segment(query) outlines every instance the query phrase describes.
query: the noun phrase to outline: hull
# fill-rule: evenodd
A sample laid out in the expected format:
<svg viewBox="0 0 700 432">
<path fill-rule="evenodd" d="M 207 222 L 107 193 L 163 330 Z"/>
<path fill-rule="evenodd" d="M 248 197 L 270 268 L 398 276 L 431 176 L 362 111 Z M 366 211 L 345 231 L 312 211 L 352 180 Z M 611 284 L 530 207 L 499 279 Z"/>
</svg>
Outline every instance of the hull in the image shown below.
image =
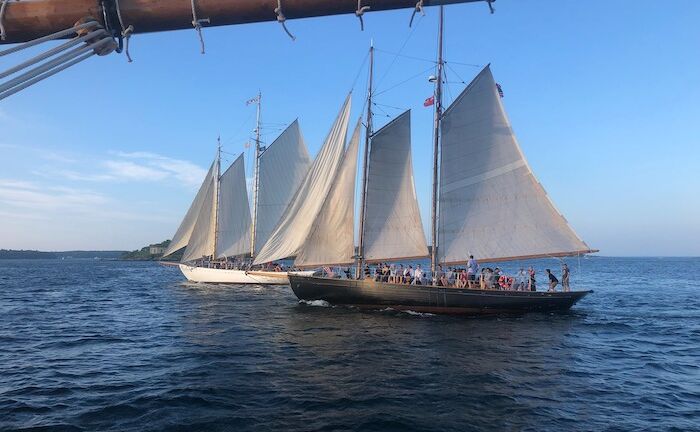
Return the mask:
<svg viewBox="0 0 700 432">
<path fill-rule="evenodd" d="M 246 271 L 242 270 L 220 269 L 190 266 L 183 264 L 179 264 L 179 268 L 183 274 L 189 281 L 207 283 L 240 284 L 285 285 L 289 283 L 287 272 Z M 296 274 L 310 276 L 314 271 L 307 272 L 293 272 Z"/>
<path fill-rule="evenodd" d="M 308 301 L 323 300 L 332 304 L 350 305 L 362 308 L 378 309 L 390 307 L 395 309 L 434 313 L 476 315 L 563 311 L 567 310 L 591 291 L 561 292 L 534 292 L 485 290 L 443 287 L 424 285 L 408 285 L 384 283 L 367 280 L 330 279 L 306 276 L 290 275 L 290 286 L 299 299 Z"/>
</svg>

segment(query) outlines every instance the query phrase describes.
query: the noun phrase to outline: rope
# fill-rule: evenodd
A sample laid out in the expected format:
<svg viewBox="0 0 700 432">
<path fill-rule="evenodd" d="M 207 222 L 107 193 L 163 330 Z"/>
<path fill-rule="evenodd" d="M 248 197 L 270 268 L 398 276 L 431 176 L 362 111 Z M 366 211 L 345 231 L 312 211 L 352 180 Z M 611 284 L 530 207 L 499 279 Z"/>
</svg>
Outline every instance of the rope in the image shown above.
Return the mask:
<svg viewBox="0 0 700 432">
<path fill-rule="evenodd" d="M 4 24 L 4 15 L 6 10 L 7 4 L 8 4 L 10 0 L 2 0 L 2 4 L 0 7 L 0 40 L 5 40 L 6 38 L 6 30 Z"/>
<path fill-rule="evenodd" d="M 413 12 L 409 23 L 409 27 L 412 27 L 413 22 L 416 15 L 419 11 L 421 14 L 421 16 L 425 16 L 423 0 L 419 0 L 416 4 L 415 8 Z"/>
<path fill-rule="evenodd" d="M 88 18 L 86 22 L 81 22 L 73 27 L 14 47 L 0 52 L 0 57 L 8 55 L 37 45 L 41 43 L 61 38 L 73 34 L 78 34 L 70 40 L 4 71 L 0 72 L 0 79 L 4 79 L 21 72 L 26 69 L 30 69 L 0 84 L 0 101 L 10 96 L 95 55 L 104 56 L 118 49 L 118 45 L 107 30 L 92 18 Z"/>
<path fill-rule="evenodd" d="M 363 6 L 361 6 L 362 0 L 358 0 L 357 7 L 357 11 L 356 9 L 355 14 L 358 18 L 360 22 L 361 26 L 361 31 L 364 31 L 364 27 L 363 16 L 365 12 L 371 9 L 369 5 Z"/>
<path fill-rule="evenodd" d="M 274 11 L 277 15 L 277 20 L 282 26 L 284 30 L 290 38 L 294 41 L 296 40 L 296 37 L 290 32 L 286 26 L 285 21 L 286 23 L 286 18 L 283 12 L 281 0 L 277 0 L 277 7 Z"/>
<path fill-rule="evenodd" d="M 202 32 L 202 24 L 207 23 L 205 24 L 210 24 L 210 18 L 202 19 L 198 18 L 196 9 L 195 0 L 191 0 L 191 6 L 193 19 L 192 24 L 194 28 L 197 32 L 199 37 L 201 48 L 201 54 L 205 54 L 205 44 Z"/>
<path fill-rule="evenodd" d="M 121 28 L 121 35 L 125 42 L 125 53 L 129 63 L 131 63 L 134 61 L 130 55 L 129 46 L 130 38 L 134 31 L 133 25 L 125 26 L 121 13 L 119 0 L 114 0 L 117 15 Z"/>
</svg>

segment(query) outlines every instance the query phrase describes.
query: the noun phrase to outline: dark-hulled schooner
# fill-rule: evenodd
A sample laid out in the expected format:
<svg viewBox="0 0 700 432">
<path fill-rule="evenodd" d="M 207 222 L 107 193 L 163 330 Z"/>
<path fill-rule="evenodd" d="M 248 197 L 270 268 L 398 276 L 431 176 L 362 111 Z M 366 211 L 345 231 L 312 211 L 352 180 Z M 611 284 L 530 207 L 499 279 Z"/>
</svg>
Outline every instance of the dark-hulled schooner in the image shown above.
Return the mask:
<svg viewBox="0 0 700 432">
<path fill-rule="evenodd" d="M 591 291 L 553 292 L 457 288 L 438 286 L 435 276 L 425 286 L 382 282 L 360 277 L 365 263 L 431 258 L 431 271 L 434 276 L 439 264 L 452 265 L 466 262 L 468 256 L 473 255 L 486 262 L 580 255 L 593 252 L 576 234 L 557 210 L 532 172 L 515 138 L 501 101 L 500 90 L 487 65 L 444 112 L 442 105 L 443 60 L 442 56 L 443 10 L 441 6 L 439 48 L 434 99 L 435 111 L 432 229 L 431 235 L 434 247 L 428 252 L 415 193 L 411 160 L 410 111 L 406 111 L 375 133 L 372 132 L 372 65 L 371 61 L 366 142 L 364 156 L 358 256 L 354 256 L 353 189 L 357 162 L 359 123 L 346 152 L 339 151 L 331 163 L 337 166 L 325 189 L 325 194 L 299 195 L 259 255 L 260 260 L 296 256 L 295 266 L 303 267 L 357 264 L 356 279 L 289 275 L 291 287 L 297 297 L 306 301 L 318 300 L 367 308 L 393 308 L 435 313 L 484 314 L 566 310 Z M 298 229 L 299 224 L 308 226 L 303 232 Z"/>
</svg>

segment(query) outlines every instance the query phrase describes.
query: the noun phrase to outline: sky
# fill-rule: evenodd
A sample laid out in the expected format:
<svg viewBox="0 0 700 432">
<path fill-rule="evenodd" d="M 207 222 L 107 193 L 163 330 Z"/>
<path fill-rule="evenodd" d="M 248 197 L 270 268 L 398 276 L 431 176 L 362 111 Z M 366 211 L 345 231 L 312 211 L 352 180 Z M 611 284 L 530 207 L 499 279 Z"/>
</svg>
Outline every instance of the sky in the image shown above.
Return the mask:
<svg viewBox="0 0 700 432">
<path fill-rule="evenodd" d="M 363 33 L 355 16 L 349 15 L 287 21 L 297 41 L 291 41 L 276 22 L 204 29 L 207 55 L 201 55 L 195 30 L 136 35 L 131 40 L 132 64 L 120 55 L 94 58 L 0 102 L 0 248 L 55 250 L 94 249 L 134 249 L 172 237 L 216 153 L 217 136 L 221 136 L 227 164 L 243 151 L 250 167 L 250 141 L 255 124 L 255 109 L 244 102 L 261 91 L 263 95 L 263 142 L 270 144 L 288 122 L 298 118 L 311 155 L 317 152 L 348 91 L 353 90 L 353 120 L 361 115 L 367 84 L 366 56 L 371 39 L 377 47 L 375 124 L 378 128 L 405 109 L 412 109 L 412 138 L 416 188 L 426 230 L 430 218 L 432 110 L 422 103 L 432 92 L 431 76 L 436 52 L 437 8 L 428 8 L 409 30 L 410 10 L 367 13 Z M 592 247 L 609 256 L 700 256 L 700 18 L 700 2 L 644 0 L 632 2 L 588 1 L 498 0 L 491 16 L 485 3 L 446 6 L 447 104 L 488 62 L 505 93 L 503 101 L 521 146 L 535 174 L 578 234 Z M 11 59 L 1 59 L 0 70 L 10 66 Z"/>
</svg>

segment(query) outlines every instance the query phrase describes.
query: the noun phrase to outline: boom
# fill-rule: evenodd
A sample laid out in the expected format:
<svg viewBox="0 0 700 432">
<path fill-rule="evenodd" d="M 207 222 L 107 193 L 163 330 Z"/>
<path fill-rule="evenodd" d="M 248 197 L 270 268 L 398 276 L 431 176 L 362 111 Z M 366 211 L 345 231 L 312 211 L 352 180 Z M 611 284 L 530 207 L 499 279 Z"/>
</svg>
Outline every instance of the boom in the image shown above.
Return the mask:
<svg viewBox="0 0 700 432">
<path fill-rule="evenodd" d="M 5 28 L 5 39 L 1 43 L 16 43 L 30 41 L 74 26 L 76 22 L 87 17 L 94 17 L 106 28 L 118 28 L 118 11 L 125 26 L 134 26 L 134 33 L 143 33 L 192 28 L 195 14 L 201 23 L 208 21 L 207 27 L 269 21 L 322 16 L 354 13 L 361 18 L 365 11 L 378 11 L 414 7 L 419 10 L 426 6 L 484 1 L 490 5 L 493 0 L 417 0 L 332 0 L 54 0 L 0 0 L 0 4 L 5 3 L 4 16 L 0 16 L 0 23 Z"/>
</svg>

